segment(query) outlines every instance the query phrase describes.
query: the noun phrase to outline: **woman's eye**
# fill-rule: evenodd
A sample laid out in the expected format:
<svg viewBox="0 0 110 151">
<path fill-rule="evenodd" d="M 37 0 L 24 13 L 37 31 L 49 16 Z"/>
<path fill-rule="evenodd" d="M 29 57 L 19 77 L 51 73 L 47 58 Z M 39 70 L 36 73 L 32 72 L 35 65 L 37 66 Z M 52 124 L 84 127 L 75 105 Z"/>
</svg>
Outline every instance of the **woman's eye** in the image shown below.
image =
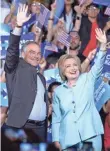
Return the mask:
<svg viewBox="0 0 110 151">
<path fill-rule="evenodd" d="M 67 65 L 66 68 L 70 67 L 71 66 Z"/>
</svg>

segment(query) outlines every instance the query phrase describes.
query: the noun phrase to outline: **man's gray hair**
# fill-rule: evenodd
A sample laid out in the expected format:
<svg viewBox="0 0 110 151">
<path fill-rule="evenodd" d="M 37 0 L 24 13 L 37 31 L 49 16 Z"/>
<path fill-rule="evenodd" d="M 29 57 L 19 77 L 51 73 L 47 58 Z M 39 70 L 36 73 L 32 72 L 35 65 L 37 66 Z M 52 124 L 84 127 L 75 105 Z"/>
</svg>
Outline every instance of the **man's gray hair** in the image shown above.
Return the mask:
<svg viewBox="0 0 110 151">
<path fill-rule="evenodd" d="M 33 41 L 28 41 L 24 44 L 23 45 L 21 49 L 21 52 L 26 52 L 27 48 L 28 45 L 32 44 L 36 44 L 38 47 L 39 45 L 37 42 Z"/>
</svg>

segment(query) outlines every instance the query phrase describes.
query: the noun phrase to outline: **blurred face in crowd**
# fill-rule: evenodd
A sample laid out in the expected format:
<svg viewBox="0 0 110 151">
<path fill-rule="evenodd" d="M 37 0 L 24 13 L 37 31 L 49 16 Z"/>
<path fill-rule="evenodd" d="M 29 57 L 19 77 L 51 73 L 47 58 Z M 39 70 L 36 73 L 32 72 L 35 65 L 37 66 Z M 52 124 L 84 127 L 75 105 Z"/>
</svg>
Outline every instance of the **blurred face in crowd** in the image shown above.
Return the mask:
<svg viewBox="0 0 110 151">
<path fill-rule="evenodd" d="M 53 85 L 51 91 L 52 92 L 48 92 L 48 96 L 51 101 L 53 101 L 51 100 L 55 89 L 55 88 L 59 87 L 57 86 L 59 85 Z M 53 102 L 51 102 L 51 103 L 52 103 Z"/>
<path fill-rule="evenodd" d="M 66 5 L 71 4 L 75 1 L 73 0 L 65 0 L 65 3 Z"/>
<path fill-rule="evenodd" d="M 72 58 L 68 59 L 66 59 L 64 63 L 64 75 L 67 79 L 68 80 L 73 80 L 78 78 L 80 73 L 78 64 L 76 60 Z"/>
<path fill-rule="evenodd" d="M 98 8 L 93 5 L 89 6 L 91 7 L 88 7 L 87 11 L 88 17 L 93 18 L 94 19 L 95 17 L 96 19 L 100 11 Z"/>
<path fill-rule="evenodd" d="M 73 49 L 73 50 L 77 48 L 78 47 L 80 47 L 81 43 L 80 38 L 77 32 L 70 32 L 71 39 L 70 44 L 71 49 Z"/>
<path fill-rule="evenodd" d="M 22 54 L 25 61 L 33 66 L 36 66 L 40 63 L 41 55 L 40 47 L 36 44 L 32 44 L 34 43 L 27 45 L 25 49 L 27 50 L 24 50 Z"/>
<path fill-rule="evenodd" d="M 41 29 L 35 25 L 34 24 L 31 30 L 31 32 L 36 33 L 34 34 L 38 37 L 40 37 L 42 33 L 41 34 Z"/>
<path fill-rule="evenodd" d="M 55 88 L 59 87 L 57 86 L 59 85 L 53 85 L 52 90 L 51 92 L 48 92 L 48 97 L 50 100 L 49 108 L 48 112 L 48 116 L 52 115 L 52 98 Z"/>
<path fill-rule="evenodd" d="M 40 12 L 40 3 L 34 1 L 31 5 L 31 13 L 35 14 L 35 13 L 39 14 Z"/>
</svg>

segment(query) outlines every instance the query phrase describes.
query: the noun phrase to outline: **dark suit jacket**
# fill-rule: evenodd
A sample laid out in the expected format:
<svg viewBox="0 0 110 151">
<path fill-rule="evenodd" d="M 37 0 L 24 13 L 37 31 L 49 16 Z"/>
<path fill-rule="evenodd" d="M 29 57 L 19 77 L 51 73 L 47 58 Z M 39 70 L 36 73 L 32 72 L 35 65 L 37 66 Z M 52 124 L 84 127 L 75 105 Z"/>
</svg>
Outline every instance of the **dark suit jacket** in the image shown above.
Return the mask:
<svg viewBox="0 0 110 151">
<path fill-rule="evenodd" d="M 20 58 L 19 57 L 19 46 L 20 36 L 16 36 L 12 34 L 11 34 L 9 42 L 9 46 L 7 50 L 6 61 L 5 66 L 6 78 L 6 82 L 8 94 L 9 106 L 9 112 L 7 121 L 7 125 L 14 127 L 20 128 L 25 125 L 26 122 L 28 118 L 33 107 L 34 101 L 35 101 L 35 97 L 37 93 L 37 74 L 40 78 L 46 90 L 46 85 L 45 78 L 39 73 L 37 73 L 36 69 L 36 68 L 27 63 L 24 59 Z M 47 102 L 45 98 L 46 104 Z"/>
</svg>

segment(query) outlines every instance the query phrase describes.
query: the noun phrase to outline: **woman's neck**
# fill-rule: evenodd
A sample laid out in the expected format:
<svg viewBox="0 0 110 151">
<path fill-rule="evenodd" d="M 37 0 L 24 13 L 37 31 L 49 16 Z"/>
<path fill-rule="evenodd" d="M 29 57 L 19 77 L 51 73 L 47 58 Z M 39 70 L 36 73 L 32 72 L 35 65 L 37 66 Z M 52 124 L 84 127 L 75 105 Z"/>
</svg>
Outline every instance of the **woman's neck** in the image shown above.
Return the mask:
<svg viewBox="0 0 110 151">
<path fill-rule="evenodd" d="M 76 79 L 72 79 L 68 80 L 67 84 L 68 84 L 69 87 L 75 86 L 78 79 L 77 77 Z"/>
<path fill-rule="evenodd" d="M 68 15 L 72 9 L 71 5 L 67 5 L 65 6 L 66 12 L 67 16 Z"/>
</svg>

